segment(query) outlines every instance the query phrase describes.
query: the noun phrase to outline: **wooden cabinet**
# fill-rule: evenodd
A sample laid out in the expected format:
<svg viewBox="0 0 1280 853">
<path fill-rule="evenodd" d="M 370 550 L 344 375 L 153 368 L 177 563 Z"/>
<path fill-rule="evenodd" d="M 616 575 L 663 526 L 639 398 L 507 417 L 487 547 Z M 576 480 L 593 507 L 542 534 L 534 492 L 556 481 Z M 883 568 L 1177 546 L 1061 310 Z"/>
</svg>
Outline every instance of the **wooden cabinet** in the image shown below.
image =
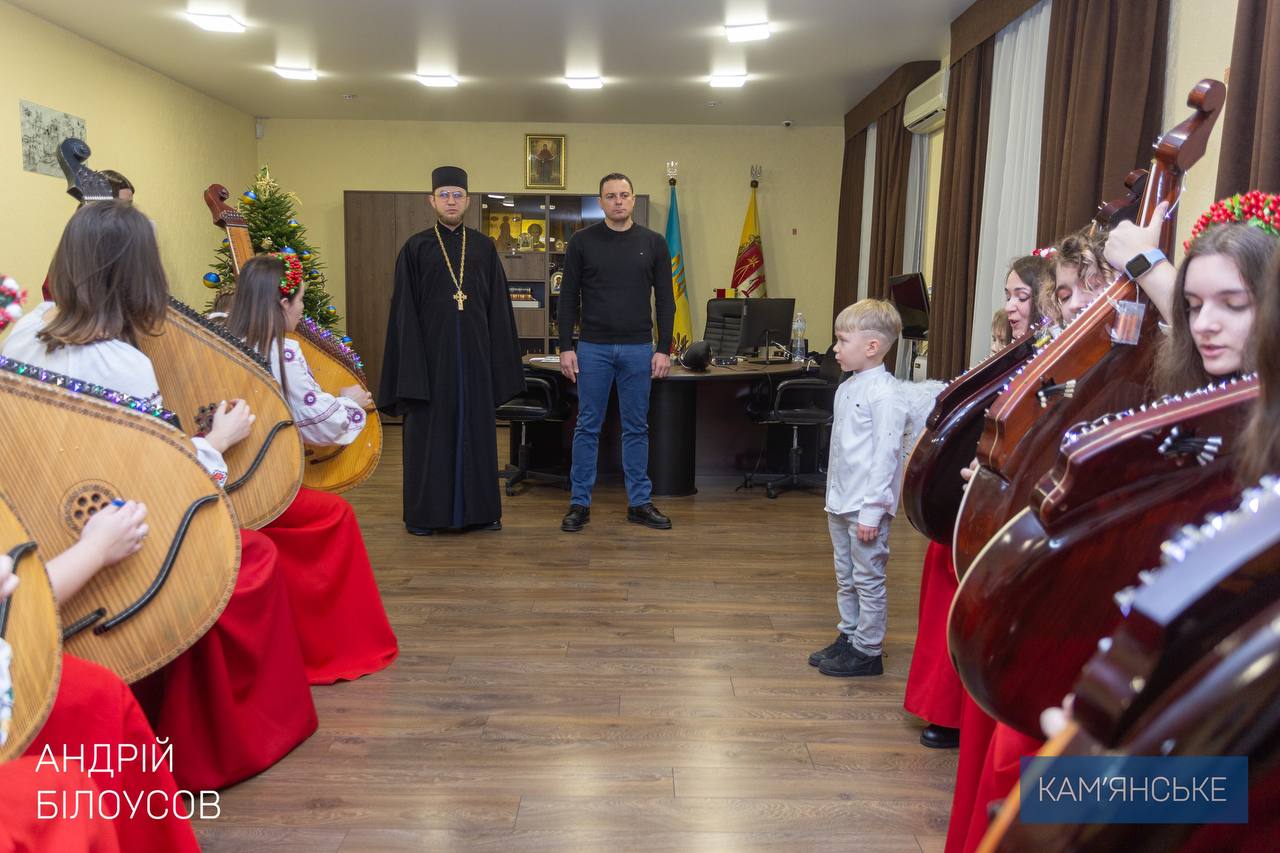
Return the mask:
<svg viewBox="0 0 1280 853">
<path fill-rule="evenodd" d="M 524 352 L 554 352 L 557 348 L 556 310 L 559 294 L 553 293 L 552 280 L 564 265 L 564 247 L 575 231 L 604 219 L 597 196 L 586 195 L 474 192 L 464 223 L 491 237 L 498 249 L 512 297 L 518 335 Z M 347 330 L 365 363 L 365 371 L 375 391 L 379 383 L 397 255 L 409 237 L 434 225 L 436 218 L 425 192 L 349 191 L 344 192 Z M 648 226 L 648 196 L 637 196 L 633 219 L 639 224 Z"/>
</svg>

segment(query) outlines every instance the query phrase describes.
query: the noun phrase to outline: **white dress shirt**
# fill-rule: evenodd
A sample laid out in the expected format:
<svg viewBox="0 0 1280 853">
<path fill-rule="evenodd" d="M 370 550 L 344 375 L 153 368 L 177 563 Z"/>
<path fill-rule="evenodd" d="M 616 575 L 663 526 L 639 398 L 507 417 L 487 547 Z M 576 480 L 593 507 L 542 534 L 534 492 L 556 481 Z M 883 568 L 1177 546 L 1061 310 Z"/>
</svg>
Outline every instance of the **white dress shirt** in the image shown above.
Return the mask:
<svg viewBox="0 0 1280 853">
<path fill-rule="evenodd" d="M 321 446 L 346 445 L 352 443 L 363 429 L 368 415 L 354 400 L 325 392 L 316 382 L 297 342 L 287 337 L 284 341 L 284 374 L 287 379 L 287 401 L 296 426 L 307 444 Z M 270 358 L 272 371 L 278 382 L 281 378 L 280 357 L 277 349 L 272 346 Z"/>
<path fill-rule="evenodd" d="M 152 363 L 148 357 L 130 344 L 120 340 L 99 341 L 91 344 L 62 346 L 51 352 L 35 335 L 43 328 L 49 311 L 56 307 L 53 302 L 43 302 L 15 324 L 3 346 L 3 354 L 7 357 L 141 399 L 157 407 L 164 407 Z M 205 438 L 193 437 L 192 441 L 201 464 L 219 486 L 226 483 L 227 467 L 222 455 Z"/>
<path fill-rule="evenodd" d="M 896 381 L 881 364 L 855 374 L 840 385 L 836 391 L 827 477 L 826 511 L 840 515 L 857 513 L 858 524 L 876 528 L 885 515 L 893 516 L 897 508 L 903 468 L 901 448 L 907 417 L 907 406 Z"/>
</svg>

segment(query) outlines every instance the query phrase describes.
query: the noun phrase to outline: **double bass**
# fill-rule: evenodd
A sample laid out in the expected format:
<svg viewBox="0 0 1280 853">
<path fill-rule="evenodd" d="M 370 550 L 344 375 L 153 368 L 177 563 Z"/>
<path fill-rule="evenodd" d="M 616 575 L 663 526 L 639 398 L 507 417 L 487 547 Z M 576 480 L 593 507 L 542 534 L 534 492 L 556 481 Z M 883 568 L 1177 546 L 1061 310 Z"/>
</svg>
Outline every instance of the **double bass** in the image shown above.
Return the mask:
<svg viewBox="0 0 1280 853">
<path fill-rule="evenodd" d="M 950 543 L 964 490 L 960 473 L 976 456 L 986 414 L 998 393 L 1007 386 L 1009 377 L 1050 340 L 1049 335 L 1041 330 L 1031 329 L 948 384 L 939 395 L 907 463 L 904 477 L 902 501 L 906 515 L 916 529 L 934 542 Z M 1095 224 L 1105 227 L 1136 217 L 1146 183 L 1146 170 L 1135 170 L 1126 177 L 1126 196 L 1101 204 L 1095 217 Z"/>
<path fill-rule="evenodd" d="M 1159 562 L 1161 544 L 1187 523 L 1232 506 L 1238 494 L 1234 465 L 1249 412 L 1260 394 L 1256 375 L 1178 394 L 1069 430 L 1053 470 L 1038 484 L 1031 501 L 991 541 L 959 584 L 949 623 L 949 647 L 956 669 L 972 697 L 989 715 L 1029 735 L 1038 736 L 1041 710 L 1060 704 L 1100 641 L 1118 625 L 1144 569 Z"/>
<path fill-rule="evenodd" d="M 225 487 L 242 525 L 255 530 L 279 516 L 293 501 L 303 477 L 303 446 L 286 403 L 264 359 L 188 306 L 171 297 L 166 319 L 158 333 L 141 338 L 136 344 L 152 361 L 165 405 L 175 412 L 191 435 L 202 435 L 211 426 L 213 414 L 220 400 L 244 399 L 256 417 L 249 436 L 223 454 L 229 471 Z M 79 200 L 90 202 L 111 197 L 109 185 L 100 173 L 86 167 L 90 149 L 81 140 L 69 139 L 60 146 L 60 160 L 72 186 L 67 192 Z"/>
<path fill-rule="evenodd" d="M 40 729 L 55 702 L 60 676 L 62 654 L 57 603 L 35 542 L 28 533 L 5 495 L 0 494 L 0 552 L 12 558 L 14 574 L 19 578 L 19 586 L 8 599 L 0 602 L 0 638 L 10 646 L 13 657 L 9 670 L 13 693 L 13 704 L 7 735 L 0 738 L 0 764 L 21 755 Z"/>
<path fill-rule="evenodd" d="M 1041 756 L 1074 755 L 1186 756 L 1231 755 L 1248 757 L 1251 827 L 1234 831 L 1255 841 L 1274 823 L 1280 792 L 1280 588 L 1280 481 L 1272 477 L 1244 493 L 1236 510 L 1190 526 L 1165 544 L 1163 565 L 1144 575 L 1124 618 L 1110 637 L 1105 638 L 1075 684 L 1074 721 L 1041 751 Z M 1103 823 L 1080 825 L 1019 823 L 1019 798 L 1016 787 L 978 849 L 985 851 L 1070 851 L 1086 849 L 1175 850 L 1190 842 L 1198 849 L 1229 849 L 1242 838 L 1222 838 L 1232 827 Z"/>
<path fill-rule="evenodd" d="M 371 406 L 364 426 L 356 440 L 350 444 L 329 447 L 305 445 L 303 484 L 309 488 L 337 493 L 347 491 L 365 481 L 376 469 L 382 450 L 383 437 L 381 421 Z M 358 385 L 368 390 L 368 385 L 359 356 L 334 335 L 305 316 L 290 336 L 298 343 L 317 382 L 324 389 L 334 389 Z M 212 184 L 205 191 L 204 198 L 216 226 L 225 229 L 232 263 L 235 273 L 255 254 L 246 221 L 239 211 L 227 204 L 229 192 L 223 185 Z"/>
<path fill-rule="evenodd" d="M 1032 490 L 1056 458 L 1059 441 L 1071 424 L 1091 421 L 1108 413 L 1132 408 L 1147 397 L 1157 318 L 1134 282 L 1121 275 L 1050 344 L 1018 370 L 988 412 L 978 450 L 979 468 L 969 484 L 958 513 L 953 541 L 956 571 L 962 577 L 995 534 L 1030 500 Z M 1160 201 L 1176 202 L 1187 170 L 1201 157 L 1225 99 L 1225 86 L 1216 80 L 1201 80 L 1187 99 L 1195 113 L 1157 140 L 1138 220 L 1141 225 L 1149 224 Z M 1112 342 L 1120 302 L 1138 302 L 1145 306 L 1137 345 Z M 1173 223 L 1166 218 L 1161 243 L 1168 253 L 1172 251 Z"/>
<path fill-rule="evenodd" d="M 93 514 L 117 500 L 135 500 L 147 504 L 149 532 L 140 550 L 91 578 L 70 601 L 60 603 L 64 650 L 107 667 L 130 683 L 165 665 L 201 637 L 221 614 L 233 590 L 240 561 L 239 526 L 227 495 L 208 477 L 174 414 L 118 392 L 0 356 L 0 432 L 8 439 L 0 448 L 0 490 L 21 511 L 20 518 L 45 555 L 58 554 L 75 544 Z M 41 447 L 40 453 L 19 452 L 27 447 Z"/>
</svg>

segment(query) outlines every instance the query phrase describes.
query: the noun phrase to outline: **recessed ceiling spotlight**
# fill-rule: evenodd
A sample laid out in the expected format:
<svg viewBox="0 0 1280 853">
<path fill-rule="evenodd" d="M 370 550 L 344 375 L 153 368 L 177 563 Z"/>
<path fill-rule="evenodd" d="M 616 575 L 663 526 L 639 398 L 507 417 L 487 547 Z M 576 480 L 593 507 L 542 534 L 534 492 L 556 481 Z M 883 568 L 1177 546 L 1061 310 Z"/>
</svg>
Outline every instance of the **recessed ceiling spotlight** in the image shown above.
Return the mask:
<svg viewBox="0 0 1280 853">
<path fill-rule="evenodd" d="M 349 93 L 342 96 L 343 100 L 348 101 L 352 101 L 358 98 L 357 94 Z"/>
<path fill-rule="evenodd" d="M 745 85 L 747 81 L 747 74 L 740 75 L 712 75 L 709 79 L 710 86 L 717 88 L 739 88 Z"/>
<path fill-rule="evenodd" d="M 290 68 L 278 66 L 273 66 L 273 71 L 283 78 L 294 80 L 314 80 L 318 79 L 318 74 L 314 69 L 306 68 Z"/>
<path fill-rule="evenodd" d="M 574 77 L 566 76 L 564 79 L 565 83 L 572 89 L 601 89 L 603 86 L 603 80 L 599 77 Z"/>
<path fill-rule="evenodd" d="M 712 109 L 716 109 L 719 105 L 719 101 L 710 101 L 706 103 L 707 108 Z"/>
<path fill-rule="evenodd" d="M 420 74 L 416 76 L 417 81 L 424 86 L 434 88 L 453 88 L 459 85 L 457 78 L 451 75 L 422 75 Z"/>
<path fill-rule="evenodd" d="M 246 26 L 231 15 L 193 13 L 189 12 L 185 15 L 193 23 L 206 31 L 236 33 L 241 33 L 246 30 Z"/>
<path fill-rule="evenodd" d="M 743 42 L 763 40 L 770 38 L 770 24 L 766 22 L 744 25 L 725 26 L 724 31 L 728 42 Z"/>
</svg>

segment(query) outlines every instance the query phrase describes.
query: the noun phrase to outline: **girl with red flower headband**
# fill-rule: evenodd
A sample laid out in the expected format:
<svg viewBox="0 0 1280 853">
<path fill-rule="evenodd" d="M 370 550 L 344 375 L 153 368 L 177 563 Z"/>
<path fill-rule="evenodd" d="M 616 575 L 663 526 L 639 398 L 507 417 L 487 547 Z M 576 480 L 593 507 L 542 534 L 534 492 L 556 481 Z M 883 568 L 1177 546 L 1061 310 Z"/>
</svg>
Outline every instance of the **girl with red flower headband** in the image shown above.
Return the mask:
<svg viewBox="0 0 1280 853">
<path fill-rule="evenodd" d="M 389 625 L 354 511 L 343 497 L 303 487 L 283 514 L 259 530 L 276 544 L 302 646 L 308 676 L 312 684 L 326 684 L 370 674 L 389 665 L 398 653 L 397 640 Z M 343 446 L 355 441 L 366 423 L 365 407 L 373 407 L 370 393 L 359 385 L 339 389 L 335 397 L 316 383 L 297 342 L 285 336 L 296 328 L 303 315 L 305 284 L 299 259 L 293 253 L 255 256 L 240 269 L 226 324 L 230 332 L 261 353 L 267 354 L 304 441 L 310 446 Z"/>
<path fill-rule="evenodd" d="M 1139 283 L 1170 329 L 1156 360 L 1153 381 L 1156 394 L 1183 392 L 1247 371 L 1253 366 L 1254 318 L 1270 264 L 1280 246 L 1280 198 L 1254 191 L 1215 203 L 1195 224 L 1182 263 L 1176 270 L 1156 247 L 1166 207 L 1160 205 L 1150 226 L 1142 227 L 1126 222 L 1115 227 L 1105 248 L 1110 259 Z"/>
</svg>

